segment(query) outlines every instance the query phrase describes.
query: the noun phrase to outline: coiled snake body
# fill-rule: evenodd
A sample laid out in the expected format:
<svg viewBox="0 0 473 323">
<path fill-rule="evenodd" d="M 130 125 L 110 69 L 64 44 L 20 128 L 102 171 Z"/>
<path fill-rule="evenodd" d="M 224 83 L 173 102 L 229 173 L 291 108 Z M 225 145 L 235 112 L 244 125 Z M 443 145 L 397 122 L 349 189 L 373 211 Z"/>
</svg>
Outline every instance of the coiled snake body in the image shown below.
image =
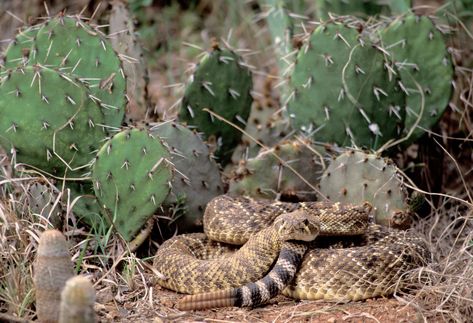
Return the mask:
<svg viewBox="0 0 473 323">
<path fill-rule="evenodd" d="M 193 309 L 234 305 L 255 305 L 263 302 L 284 286 L 283 294 L 298 299 L 321 299 L 333 301 L 355 301 L 393 293 L 400 277 L 407 271 L 419 265 L 427 255 L 421 239 L 407 232 L 394 230 L 367 223 L 371 207 L 368 203 L 357 206 L 319 202 L 291 203 L 255 200 L 243 197 L 235 198 L 223 195 L 214 199 L 208 204 L 204 217 L 204 234 L 187 234 L 174 237 L 164 243 L 159 249 L 153 266 L 165 277 L 157 281 L 162 286 L 181 293 L 192 294 L 220 291 L 203 297 L 195 295 L 181 302 L 180 309 Z M 307 231 L 321 236 L 309 244 L 309 250 L 305 253 L 305 244 L 286 240 L 311 240 L 303 238 L 282 237 L 285 231 L 292 232 Z M 349 239 L 325 238 L 323 236 L 354 236 Z M 296 274 L 297 263 L 290 264 L 300 258 L 302 262 Z M 339 244 L 350 247 L 340 249 Z M 291 214 L 295 214 L 291 223 Z"/>
</svg>

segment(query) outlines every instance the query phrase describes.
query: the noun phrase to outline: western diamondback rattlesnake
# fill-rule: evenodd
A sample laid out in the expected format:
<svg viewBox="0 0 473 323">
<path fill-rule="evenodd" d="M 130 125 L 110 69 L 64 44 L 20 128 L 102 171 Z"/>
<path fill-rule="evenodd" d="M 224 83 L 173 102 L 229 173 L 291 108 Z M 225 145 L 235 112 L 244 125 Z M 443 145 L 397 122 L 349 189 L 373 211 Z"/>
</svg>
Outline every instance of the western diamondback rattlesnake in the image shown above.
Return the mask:
<svg viewBox="0 0 473 323">
<path fill-rule="evenodd" d="M 260 284 L 253 284 L 249 294 L 252 299 L 245 303 L 235 298 L 236 288 L 263 278 L 269 272 L 285 243 L 280 237 L 281 229 L 272 225 L 275 220 L 292 212 L 301 212 L 315 218 L 321 235 L 354 236 L 343 243 L 354 245 L 347 248 L 338 248 L 335 244 L 336 238 L 318 238 L 311 242 L 293 281 L 284 289 L 283 294 L 298 299 L 321 299 L 333 301 L 355 301 L 393 293 L 398 281 L 405 272 L 418 266 L 427 254 L 421 239 L 408 232 L 395 230 L 368 223 L 368 216 L 372 208 L 368 203 L 358 206 L 318 202 L 291 203 L 255 200 L 243 197 L 235 198 L 223 195 L 215 198 L 208 204 L 204 217 L 204 234 L 190 234 L 177 236 L 165 242 L 159 249 L 153 266 L 166 278 L 157 280 L 161 286 L 183 293 L 194 294 L 226 290 L 223 294 L 214 293 L 203 298 L 195 295 L 181 303 L 181 309 L 192 309 L 233 305 L 254 305 L 261 302 L 265 287 Z M 246 243 L 239 249 L 234 245 Z M 204 302 L 196 305 L 199 300 Z"/>
</svg>

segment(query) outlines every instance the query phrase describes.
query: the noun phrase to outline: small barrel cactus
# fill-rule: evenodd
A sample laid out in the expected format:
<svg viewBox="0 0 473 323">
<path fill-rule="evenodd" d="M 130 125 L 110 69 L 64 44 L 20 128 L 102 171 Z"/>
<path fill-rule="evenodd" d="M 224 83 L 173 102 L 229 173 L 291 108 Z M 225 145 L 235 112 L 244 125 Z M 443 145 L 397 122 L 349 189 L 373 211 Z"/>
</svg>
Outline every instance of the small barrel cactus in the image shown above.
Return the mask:
<svg viewBox="0 0 473 323">
<path fill-rule="evenodd" d="M 63 290 L 62 289 L 60 308 L 59 323 L 92 323 L 96 322 L 94 307 L 96 297 L 94 288 L 89 279 L 83 276 L 74 276 L 67 281 Z"/>
<path fill-rule="evenodd" d="M 36 297 L 36 309 L 39 322 L 57 322 L 59 318 L 59 307 L 62 290 L 67 280 L 73 276 L 73 268 L 66 240 L 63 234 L 57 230 L 47 230 L 41 234 L 36 259 L 34 265 L 34 281 Z"/>
</svg>

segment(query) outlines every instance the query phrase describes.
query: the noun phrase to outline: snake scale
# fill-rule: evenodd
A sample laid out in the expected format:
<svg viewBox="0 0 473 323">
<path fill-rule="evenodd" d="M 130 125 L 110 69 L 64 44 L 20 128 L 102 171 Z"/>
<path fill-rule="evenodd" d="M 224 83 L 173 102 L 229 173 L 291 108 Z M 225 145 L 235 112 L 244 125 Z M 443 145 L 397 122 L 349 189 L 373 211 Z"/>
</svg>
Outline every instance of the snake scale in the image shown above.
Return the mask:
<svg viewBox="0 0 473 323">
<path fill-rule="evenodd" d="M 298 299 L 337 301 L 353 301 L 392 294 L 403 274 L 421 264 L 428 254 L 421 239 L 407 231 L 400 231 L 371 224 L 368 220 L 372 207 L 369 203 L 358 205 L 343 205 L 325 202 L 308 202 L 294 203 L 256 200 L 245 197 L 231 197 L 223 195 L 215 198 L 208 204 L 204 216 L 204 233 L 178 235 L 165 242 L 159 249 L 155 257 L 154 266 L 164 276 L 157 281 L 161 286 L 178 292 L 195 295 L 185 297 L 177 306 L 181 309 L 199 309 L 224 306 L 253 306 L 263 303 L 283 289 L 284 295 Z M 295 233 L 299 238 L 291 238 L 287 232 Z M 293 240 L 311 241 L 316 235 L 320 235 L 312 243 Z M 302 237 L 304 233 L 312 238 Z"/>
</svg>

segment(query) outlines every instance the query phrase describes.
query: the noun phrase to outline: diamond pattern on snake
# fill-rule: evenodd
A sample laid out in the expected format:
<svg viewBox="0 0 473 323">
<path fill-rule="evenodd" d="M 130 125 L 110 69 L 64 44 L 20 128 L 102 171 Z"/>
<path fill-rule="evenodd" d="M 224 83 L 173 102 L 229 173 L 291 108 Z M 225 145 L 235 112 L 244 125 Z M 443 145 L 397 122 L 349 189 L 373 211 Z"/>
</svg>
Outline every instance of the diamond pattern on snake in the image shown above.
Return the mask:
<svg viewBox="0 0 473 323">
<path fill-rule="evenodd" d="M 294 203 L 275 201 L 257 200 L 246 197 L 232 197 L 224 195 L 215 198 L 208 204 L 204 216 L 204 233 L 184 234 L 171 238 L 160 247 L 155 257 L 154 266 L 164 277 L 157 280 L 161 286 L 178 292 L 193 295 L 184 297 L 178 304 L 179 309 L 190 310 L 229 306 L 255 306 L 265 303 L 281 291 L 284 295 L 298 299 L 337 301 L 354 301 L 392 294 L 399 280 L 404 273 L 422 264 L 427 252 L 422 240 L 408 231 L 395 230 L 370 223 L 371 204 L 349 205 L 327 202 L 306 202 Z"/>
</svg>

